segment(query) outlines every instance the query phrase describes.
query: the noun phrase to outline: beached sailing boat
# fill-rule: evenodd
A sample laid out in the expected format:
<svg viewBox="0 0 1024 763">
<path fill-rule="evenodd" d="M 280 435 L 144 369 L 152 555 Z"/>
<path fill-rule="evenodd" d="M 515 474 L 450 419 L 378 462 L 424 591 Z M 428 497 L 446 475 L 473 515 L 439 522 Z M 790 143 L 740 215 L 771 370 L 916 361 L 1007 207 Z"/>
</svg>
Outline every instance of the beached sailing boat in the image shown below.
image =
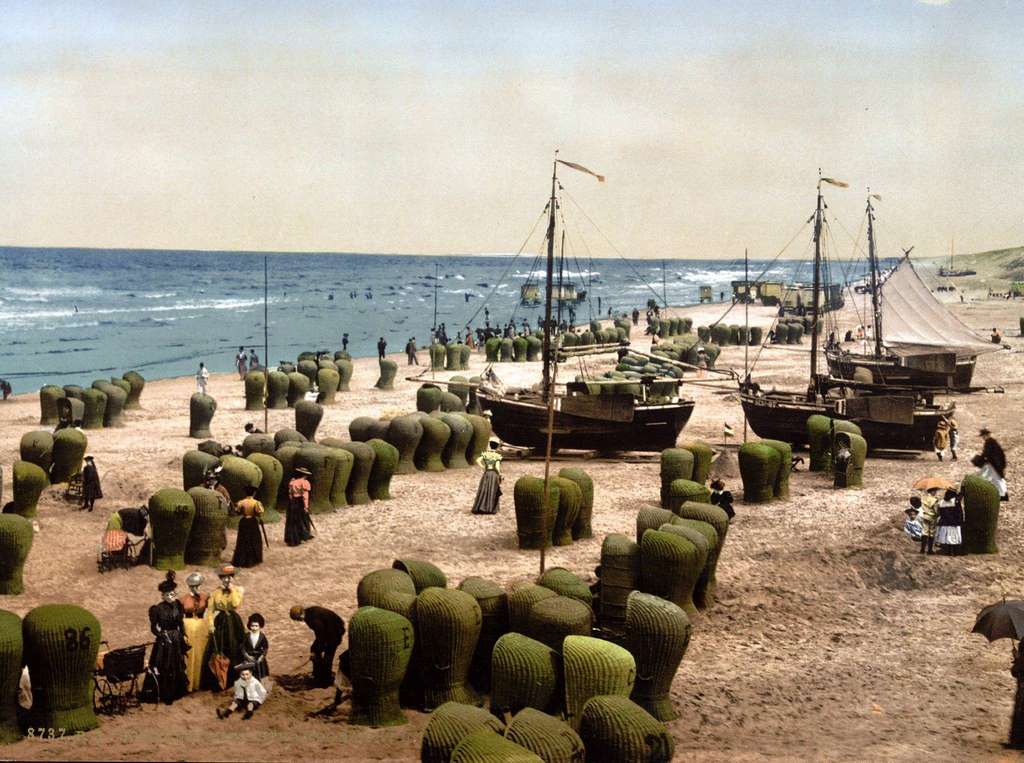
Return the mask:
<svg viewBox="0 0 1024 763">
<path fill-rule="evenodd" d="M 870 352 L 850 352 L 837 347 L 829 347 L 825 352 L 831 376 L 844 379 L 866 378 L 868 372 L 874 384 L 970 391 L 977 355 L 1001 349 L 977 335 L 937 300 L 915 271 L 908 253 L 884 280 L 880 278 L 874 233 L 874 210 L 871 199 L 879 197 L 869 194 L 866 211 L 867 221 L 871 303 L 873 323 L 873 346 Z"/>
<path fill-rule="evenodd" d="M 555 158 L 553 169 L 551 196 L 548 203 L 545 315 L 542 358 L 543 377 L 540 389 L 504 387 L 489 368 L 476 392 L 482 408 L 491 413 L 493 430 L 503 441 L 512 445 L 544 450 L 550 440 L 551 449 L 579 449 L 605 452 L 638 451 L 659 451 L 673 446 L 693 412 L 694 402 L 679 395 L 679 381 L 647 376 L 625 383 L 576 381 L 556 386 L 557 365 L 560 358 L 619 352 L 624 347 L 619 342 L 559 349 L 552 316 L 552 303 L 560 294 L 554 283 L 556 224 L 560 202 L 557 172 L 559 164 L 592 175 L 603 181 L 603 177 L 577 164 Z"/>
<path fill-rule="evenodd" d="M 963 277 L 976 275 L 976 271 L 968 269 L 955 269 L 954 264 L 954 250 L 953 241 L 951 240 L 949 268 L 940 267 L 938 273 L 939 277 Z"/>
<path fill-rule="evenodd" d="M 813 234 L 814 248 L 814 280 L 809 383 L 805 392 L 765 391 L 748 376 L 740 383 L 740 401 L 750 427 L 759 437 L 783 440 L 797 446 L 807 444 L 807 419 L 814 413 L 857 423 L 872 449 L 917 451 L 931 449 L 938 420 L 954 411 L 954 405 L 935 405 L 931 394 L 896 388 L 883 393 L 862 389 L 856 394 L 857 383 L 834 379 L 818 373 L 818 358 L 820 279 L 822 254 L 821 239 L 824 222 L 823 211 L 822 183 L 845 187 L 845 183 L 829 178 L 819 177 Z"/>
</svg>

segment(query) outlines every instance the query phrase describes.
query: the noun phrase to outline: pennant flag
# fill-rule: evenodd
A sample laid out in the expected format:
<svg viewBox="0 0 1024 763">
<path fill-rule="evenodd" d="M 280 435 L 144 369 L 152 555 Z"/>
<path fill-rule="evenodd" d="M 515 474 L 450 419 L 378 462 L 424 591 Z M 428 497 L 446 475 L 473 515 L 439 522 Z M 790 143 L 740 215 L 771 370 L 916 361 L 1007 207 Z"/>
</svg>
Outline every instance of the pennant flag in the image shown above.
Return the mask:
<svg viewBox="0 0 1024 763">
<path fill-rule="evenodd" d="M 579 164 L 559 159 L 558 158 L 557 162 L 581 172 L 594 176 L 600 182 L 605 182 L 605 176 L 599 174 Z"/>
<path fill-rule="evenodd" d="M 849 187 L 847 183 L 843 181 L 832 178 L 826 177 L 821 177 L 820 179 L 821 181 L 838 187 L 845 188 Z"/>
<path fill-rule="evenodd" d="M 734 431 L 728 422 L 725 422 L 723 432 L 726 437 L 734 435 Z"/>
<path fill-rule="evenodd" d="M 873 193 L 872 192 L 871 197 L 881 202 L 882 198 L 878 193 Z"/>
</svg>

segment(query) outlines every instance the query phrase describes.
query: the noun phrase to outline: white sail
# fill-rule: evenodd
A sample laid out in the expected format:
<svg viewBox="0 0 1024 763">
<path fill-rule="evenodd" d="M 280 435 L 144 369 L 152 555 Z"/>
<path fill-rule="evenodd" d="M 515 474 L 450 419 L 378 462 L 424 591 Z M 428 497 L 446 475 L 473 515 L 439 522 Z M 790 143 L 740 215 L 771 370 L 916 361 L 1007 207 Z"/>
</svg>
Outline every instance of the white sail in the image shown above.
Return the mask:
<svg viewBox="0 0 1024 763">
<path fill-rule="evenodd" d="M 959 357 L 969 357 L 998 350 L 999 346 L 980 337 L 939 302 L 923 282 L 907 256 L 885 282 L 881 290 L 882 336 L 884 345 L 897 355 L 917 355 L 935 353 L 954 353 Z"/>
</svg>

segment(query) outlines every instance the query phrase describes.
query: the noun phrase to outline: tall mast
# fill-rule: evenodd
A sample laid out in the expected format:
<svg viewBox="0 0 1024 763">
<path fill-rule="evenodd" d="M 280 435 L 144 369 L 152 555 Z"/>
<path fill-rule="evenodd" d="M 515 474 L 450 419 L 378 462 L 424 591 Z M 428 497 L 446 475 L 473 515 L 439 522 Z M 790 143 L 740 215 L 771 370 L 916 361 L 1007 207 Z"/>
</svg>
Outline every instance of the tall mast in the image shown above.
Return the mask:
<svg viewBox="0 0 1024 763">
<path fill-rule="evenodd" d="M 811 348 L 810 367 L 810 385 L 808 391 L 808 397 L 813 400 L 817 391 L 818 335 L 821 277 L 820 279 L 821 256 L 821 239 L 823 200 L 821 192 L 821 178 L 819 178 L 817 189 L 816 209 L 814 219 L 814 259 L 813 282 Z"/>
<path fill-rule="evenodd" d="M 879 297 L 878 266 L 873 229 L 873 208 L 869 189 L 866 212 L 868 220 L 868 249 L 870 270 L 875 352 L 876 357 L 882 357 L 883 353 L 882 340 L 882 323 Z"/>
<path fill-rule="evenodd" d="M 550 386 L 551 377 L 552 341 L 551 333 L 554 254 L 554 242 L 556 221 L 557 189 L 557 157 L 553 164 L 551 197 L 549 201 L 549 218 L 547 234 L 546 287 L 544 334 L 542 350 L 543 370 L 543 394 L 546 401 L 552 393 Z"/>
<path fill-rule="evenodd" d="M 437 326 L 438 328 L 437 315 L 437 309 L 438 291 L 439 285 L 438 281 L 439 271 L 439 263 L 435 262 L 435 270 L 433 302 L 433 325 L 436 336 Z"/>
</svg>

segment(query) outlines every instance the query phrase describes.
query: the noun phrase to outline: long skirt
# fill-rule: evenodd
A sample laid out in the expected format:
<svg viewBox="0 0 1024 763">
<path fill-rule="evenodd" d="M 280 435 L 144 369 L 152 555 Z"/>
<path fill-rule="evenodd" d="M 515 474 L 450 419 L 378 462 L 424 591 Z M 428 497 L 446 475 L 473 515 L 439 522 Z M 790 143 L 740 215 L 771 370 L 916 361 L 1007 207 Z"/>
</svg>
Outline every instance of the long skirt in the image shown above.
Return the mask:
<svg viewBox="0 0 1024 763">
<path fill-rule="evenodd" d="M 985 464 L 980 471 L 980 476 L 994 485 L 999 493 L 1001 498 L 1007 494 L 1007 484 L 1005 478 L 999 476 L 998 472 L 989 464 Z"/>
<path fill-rule="evenodd" d="M 263 560 L 263 539 L 261 534 L 259 520 L 254 517 L 242 517 L 239 522 L 235 549 L 232 560 L 234 566 L 244 568 L 251 567 L 261 564 Z"/>
<path fill-rule="evenodd" d="M 1018 678 L 1013 710 L 1011 718 L 1011 725 L 1009 737 L 1009 743 L 1017 749 L 1024 749 L 1024 680 Z"/>
<path fill-rule="evenodd" d="M 170 704 L 187 693 L 187 681 L 185 670 L 184 646 L 181 632 L 174 631 L 157 638 L 152 649 L 149 663 L 150 671 L 145 678 L 143 692 L 154 700 Z"/>
<path fill-rule="evenodd" d="M 499 508 L 499 501 L 501 494 L 501 476 L 496 470 L 486 469 L 481 477 L 472 510 L 473 514 L 496 514 Z"/>
<path fill-rule="evenodd" d="M 218 654 L 226 656 L 230 661 L 230 666 L 227 677 L 226 688 L 231 688 L 237 677 L 234 667 L 240 662 L 242 641 L 245 631 L 242 621 L 238 613 L 233 611 L 219 611 L 215 616 L 213 632 L 209 636 L 201 667 L 202 674 L 201 683 L 201 688 L 220 690 L 221 688 L 209 667 L 210 658 Z"/>
<path fill-rule="evenodd" d="M 284 539 L 287 545 L 292 546 L 298 545 L 313 538 L 309 516 L 301 501 L 297 501 L 290 505 L 286 515 L 284 534 Z"/>
<path fill-rule="evenodd" d="M 184 629 L 186 641 L 191 648 L 185 657 L 185 669 L 188 692 L 199 690 L 209 635 L 209 630 L 206 622 L 203 618 L 187 617 L 184 620 Z"/>
</svg>

